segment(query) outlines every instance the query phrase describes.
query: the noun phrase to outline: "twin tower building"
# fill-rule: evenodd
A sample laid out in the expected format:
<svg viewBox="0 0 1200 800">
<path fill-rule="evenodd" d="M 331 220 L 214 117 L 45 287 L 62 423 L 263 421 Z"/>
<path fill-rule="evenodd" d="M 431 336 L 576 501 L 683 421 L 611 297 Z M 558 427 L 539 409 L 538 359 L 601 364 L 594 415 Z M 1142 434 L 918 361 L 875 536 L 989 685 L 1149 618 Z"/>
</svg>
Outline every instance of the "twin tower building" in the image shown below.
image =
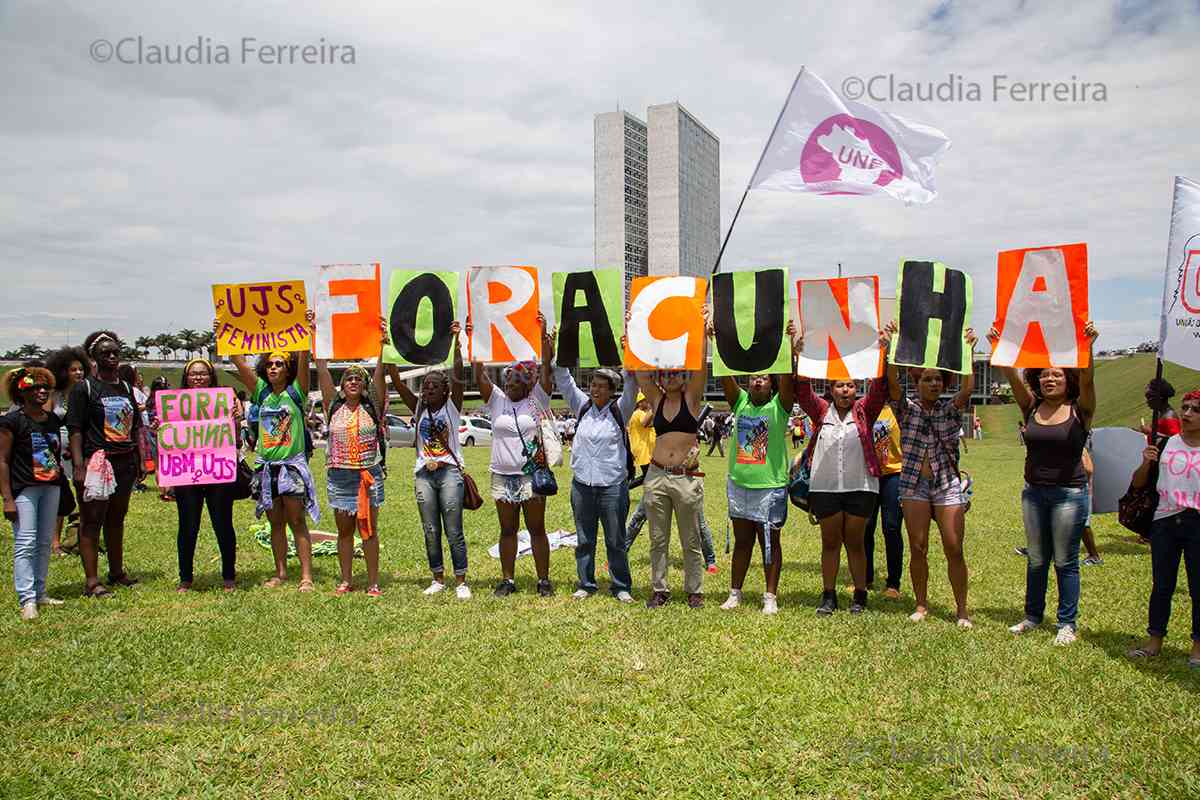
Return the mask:
<svg viewBox="0 0 1200 800">
<path fill-rule="evenodd" d="M 631 278 L 649 275 L 690 275 L 708 277 L 717 258 L 720 242 L 719 139 L 678 102 L 649 106 L 645 122 L 622 110 L 599 114 L 594 118 L 595 218 L 595 268 L 624 268 L 627 295 Z"/>
</svg>

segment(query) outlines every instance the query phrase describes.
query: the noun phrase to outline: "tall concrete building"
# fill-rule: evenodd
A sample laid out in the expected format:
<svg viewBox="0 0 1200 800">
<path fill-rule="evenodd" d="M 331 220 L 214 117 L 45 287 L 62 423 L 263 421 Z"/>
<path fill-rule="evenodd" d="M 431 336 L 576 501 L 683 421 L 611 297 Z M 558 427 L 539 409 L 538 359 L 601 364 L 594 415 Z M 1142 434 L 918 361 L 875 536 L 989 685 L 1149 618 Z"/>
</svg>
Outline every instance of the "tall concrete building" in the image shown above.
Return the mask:
<svg viewBox="0 0 1200 800">
<path fill-rule="evenodd" d="M 670 103 L 648 108 L 648 125 L 625 111 L 597 114 L 594 121 L 595 149 L 595 264 L 597 268 L 623 267 L 627 286 L 635 276 L 677 274 L 707 276 L 715 263 L 720 239 L 719 178 L 719 140 L 680 104 Z"/>
<path fill-rule="evenodd" d="M 594 121 L 594 168 L 595 172 L 594 213 L 595 234 L 594 251 L 596 269 L 622 267 L 625 272 L 626 294 L 632 277 L 647 275 L 647 128 L 644 122 L 623 111 L 597 114 Z"/>
<path fill-rule="evenodd" d="M 712 272 L 720 245 L 719 139 L 677 102 L 648 107 L 647 117 L 649 132 L 648 228 L 649 248 L 648 272 L 652 275 L 684 275 L 707 276 Z"/>
</svg>

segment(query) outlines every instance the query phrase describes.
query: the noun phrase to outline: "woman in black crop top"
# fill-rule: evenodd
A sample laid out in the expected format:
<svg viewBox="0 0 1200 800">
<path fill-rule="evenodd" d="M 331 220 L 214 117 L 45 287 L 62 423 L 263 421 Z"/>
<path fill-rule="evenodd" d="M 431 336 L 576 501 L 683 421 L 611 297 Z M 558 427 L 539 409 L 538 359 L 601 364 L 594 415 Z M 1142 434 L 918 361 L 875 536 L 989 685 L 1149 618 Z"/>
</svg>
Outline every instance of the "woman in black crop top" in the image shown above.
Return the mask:
<svg viewBox="0 0 1200 800">
<path fill-rule="evenodd" d="M 1091 348 L 1098 334 L 1090 320 L 1084 328 L 1089 342 L 1088 366 L 1080 370 L 1051 367 L 1025 370 L 1023 378 L 1014 367 L 996 366 L 1005 374 L 1025 421 L 1022 431 L 1026 451 L 1025 486 L 1021 496 L 1028 551 L 1024 619 L 1009 629 L 1013 634 L 1023 634 L 1039 626 L 1043 618 L 1050 562 L 1053 558 L 1059 593 L 1056 645 L 1069 645 L 1076 640 L 1076 621 L 1080 591 L 1079 551 L 1091 501 L 1082 457 L 1096 405 Z M 989 335 L 994 351 L 999 335 L 994 327 Z"/>
<path fill-rule="evenodd" d="M 650 527 L 651 595 L 646 607 L 655 609 L 669 600 L 667 579 L 670 529 L 673 514 L 678 525 L 684 564 L 684 589 L 689 607 L 698 608 L 703 605 L 702 584 L 704 560 L 700 543 L 699 519 L 703 504 L 703 477 L 697 474 L 699 449 L 697 431 L 707 373 L 707 339 L 706 335 L 699 370 L 691 372 L 675 369 L 635 373 L 644 396 L 655 410 L 654 423 L 656 439 L 650 465 L 643 486 L 643 500 Z"/>
</svg>

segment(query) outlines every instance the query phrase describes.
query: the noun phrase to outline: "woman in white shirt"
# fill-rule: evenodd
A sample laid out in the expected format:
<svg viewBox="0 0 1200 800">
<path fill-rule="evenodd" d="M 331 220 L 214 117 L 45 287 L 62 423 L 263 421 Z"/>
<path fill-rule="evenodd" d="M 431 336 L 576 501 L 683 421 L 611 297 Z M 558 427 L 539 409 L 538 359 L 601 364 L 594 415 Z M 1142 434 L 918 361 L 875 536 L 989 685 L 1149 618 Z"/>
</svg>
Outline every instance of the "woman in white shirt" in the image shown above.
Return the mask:
<svg viewBox="0 0 1200 800">
<path fill-rule="evenodd" d="M 1183 397 L 1180 408 L 1181 432 L 1168 438 L 1160 450 L 1153 444 L 1143 450 L 1143 463 L 1133 475 L 1132 486 L 1139 489 L 1147 484 L 1153 464 L 1158 463 L 1157 493 L 1159 497 L 1152 528 L 1151 547 L 1153 586 L 1149 601 L 1148 641 L 1128 654 L 1131 658 L 1155 657 L 1160 654 L 1167 630 L 1181 557 L 1185 564 L 1191 602 L 1191 626 L 1192 646 L 1188 661 L 1190 667 L 1200 669 L 1200 480 L 1196 477 L 1200 463 L 1200 390 L 1190 392 Z"/>
<path fill-rule="evenodd" d="M 467 551 L 463 529 L 463 506 L 464 488 L 461 453 L 458 436 L 463 398 L 462 354 L 458 339 L 459 322 L 452 322 L 454 380 L 441 371 L 430 372 L 423 377 L 419 399 L 400 378 L 398 367 L 389 367 L 393 386 L 413 413 L 415 458 L 414 471 L 414 492 L 424 531 L 428 564 L 432 574 L 431 585 L 424 590 L 425 595 L 439 594 L 446 587 L 442 541 L 443 531 L 449 545 L 458 599 L 466 600 L 472 598 L 466 579 L 468 567 Z"/>
<path fill-rule="evenodd" d="M 579 586 L 573 596 L 580 600 L 596 593 L 595 556 L 598 527 L 603 527 L 610 579 L 610 592 L 619 602 L 632 603 L 630 570 L 624 540 L 625 522 L 629 509 L 629 481 L 632 477 L 632 461 L 626 429 L 636 404 L 637 382 L 628 372 L 624 377 L 624 386 L 619 398 L 615 397 L 621 378 L 613 370 L 601 369 L 592 372 L 587 395 L 579 389 L 567 368 L 554 366 L 553 377 L 573 416 L 567 420 L 574 432 L 571 460 L 572 473 L 571 500 L 578 541 L 575 551 Z M 555 350 L 555 333 L 546 333 L 544 318 L 539 315 L 543 333 L 543 380 L 548 377 Z"/>
<path fill-rule="evenodd" d="M 549 400 L 550 384 L 537 361 L 520 361 L 503 369 L 501 387 L 495 387 L 481 362 L 472 361 L 474 377 L 493 424 L 490 468 L 492 496 L 495 502 L 500 526 L 500 553 L 502 579 L 494 591 L 495 596 L 506 597 L 517 590 L 514 578 L 518 545 L 517 536 L 522 510 L 529 535 L 538 578 L 537 589 L 539 596 L 548 597 L 554 595 L 549 575 L 549 544 L 545 529 L 545 498 L 534 493 L 531 478 L 533 464 L 544 462 L 544 450 L 540 445 L 542 420 L 550 417 Z M 472 334 L 472 325 L 469 318 L 464 331 L 469 338 Z"/>
</svg>

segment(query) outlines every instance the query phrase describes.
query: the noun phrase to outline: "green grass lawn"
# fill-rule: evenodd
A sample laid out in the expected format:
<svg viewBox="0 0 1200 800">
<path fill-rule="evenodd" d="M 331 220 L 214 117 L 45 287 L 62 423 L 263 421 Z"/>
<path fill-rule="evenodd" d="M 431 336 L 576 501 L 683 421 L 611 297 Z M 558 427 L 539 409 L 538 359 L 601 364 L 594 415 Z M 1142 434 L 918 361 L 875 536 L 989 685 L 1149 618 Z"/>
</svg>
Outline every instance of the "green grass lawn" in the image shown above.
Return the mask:
<svg viewBox="0 0 1200 800">
<path fill-rule="evenodd" d="M 676 602 L 653 613 L 642 608 L 648 581 L 647 535 L 640 537 L 631 556 L 638 605 L 622 606 L 602 595 L 574 602 L 572 552 L 553 553 L 554 599 L 536 598 L 531 559 L 518 561 L 519 594 L 502 601 L 489 596 L 500 566 L 486 554 L 498 530 L 492 506 L 466 514 L 474 600 L 421 596 L 429 576 L 411 486 L 411 452 L 393 451 L 382 525 L 384 597 L 333 597 L 337 562 L 319 559 L 314 594 L 260 588 L 272 559 L 246 535 L 239 543 L 240 592 L 222 594 L 215 542 L 206 527 L 197 555 L 197 592 L 176 595 L 175 511 L 148 492 L 133 498 L 126 561 L 143 582 L 108 601 L 81 601 L 82 577 L 77 559 L 54 560 L 49 588 L 69 604 L 21 624 L 11 588 L 11 538 L 6 536 L 0 566 L 8 612 L 0 616 L 4 710 L 0 714 L 0 798 L 201 797 L 705 797 L 1195 797 L 1200 794 L 1200 674 L 1185 667 L 1189 606 L 1182 579 L 1164 657 L 1136 664 L 1122 656 L 1145 628 L 1150 555 L 1107 515 L 1094 521 L 1106 564 L 1084 569 L 1079 642 L 1067 649 L 1052 648 L 1053 624 L 1017 640 L 1005 628 L 1021 618 L 1025 564 L 1011 549 L 1024 541 L 1018 506 L 1022 452 L 1015 439 L 1012 407 L 987 409 L 988 438 L 963 459 L 977 486 L 966 537 L 974 631 L 956 630 L 944 561 L 936 544 L 931 553 L 931 620 L 914 626 L 908 576 L 903 600 L 887 603 L 874 594 L 867 615 L 816 618 L 820 589 L 817 530 L 795 513 L 785 529 L 781 611 L 774 619 L 761 615 L 762 569 L 752 567 L 744 607 L 729 613 L 716 608 L 728 591 L 723 460 L 706 459 L 709 518 L 717 534 L 720 574 L 706 577 L 707 607 L 691 612 L 681 603 L 679 561 L 671 572 Z M 550 499 L 548 528 L 570 527 L 569 497 Z M 478 478 L 485 478 L 486 450 L 476 448 L 467 461 Z M 237 504 L 240 530 L 253 519 L 250 503 Z"/>
</svg>

